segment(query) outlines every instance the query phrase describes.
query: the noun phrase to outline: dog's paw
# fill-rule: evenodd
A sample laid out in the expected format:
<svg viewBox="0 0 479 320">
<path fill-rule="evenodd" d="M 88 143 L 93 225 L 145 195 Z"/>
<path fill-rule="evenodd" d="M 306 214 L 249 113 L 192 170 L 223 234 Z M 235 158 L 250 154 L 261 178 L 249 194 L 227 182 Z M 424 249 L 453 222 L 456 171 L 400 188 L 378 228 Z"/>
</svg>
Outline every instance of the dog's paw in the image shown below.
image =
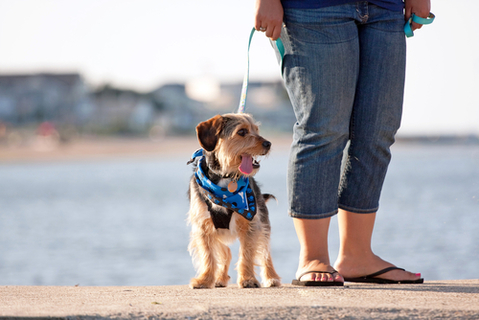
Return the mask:
<svg viewBox="0 0 479 320">
<path fill-rule="evenodd" d="M 189 287 L 193 289 L 209 289 L 214 287 L 214 283 L 207 281 L 209 282 L 200 279 L 194 278 L 192 279 L 191 279 Z"/>
<path fill-rule="evenodd" d="M 238 285 L 242 288 L 260 288 L 261 286 L 261 285 L 256 279 L 252 278 L 253 279 L 246 279 L 238 281 Z"/>
<path fill-rule="evenodd" d="M 222 282 L 218 281 L 215 283 L 215 287 L 219 288 L 223 287 L 227 287 L 228 283 L 226 282 Z"/>
<path fill-rule="evenodd" d="M 264 287 L 279 287 L 281 286 L 281 282 L 280 279 L 268 279 L 263 282 Z"/>
<path fill-rule="evenodd" d="M 227 276 L 216 280 L 215 287 L 227 287 L 228 283 L 230 279 L 230 278 L 231 277 Z"/>
</svg>

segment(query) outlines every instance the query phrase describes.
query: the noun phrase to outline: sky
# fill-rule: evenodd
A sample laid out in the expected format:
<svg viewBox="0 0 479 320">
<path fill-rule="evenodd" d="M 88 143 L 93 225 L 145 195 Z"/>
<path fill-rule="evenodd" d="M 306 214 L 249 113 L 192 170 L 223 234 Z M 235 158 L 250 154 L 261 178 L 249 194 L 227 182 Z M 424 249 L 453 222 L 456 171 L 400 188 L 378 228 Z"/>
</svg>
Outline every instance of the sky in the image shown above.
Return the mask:
<svg viewBox="0 0 479 320">
<path fill-rule="evenodd" d="M 106 84 L 147 92 L 170 82 L 198 83 L 205 79 L 214 79 L 224 82 L 241 82 L 245 71 L 247 42 L 253 24 L 254 0 L 169 0 L 0 0 L 0 74 L 43 72 L 80 72 L 91 87 Z M 407 76 L 403 120 L 400 132 L 404 135 L 479 134 L 479 25 L 475 18 L 479 8 L 479 0 L 432 0 L 432 10 L 437 17 L 433 24 L 424 27 L 407 40 L 408 48 Z M 281 78 L 276 59 L 268 41 L 263 34 L 257 33 L 253 39 L 250 56 L 251 80 L 277 80 Z"/>
</svg>

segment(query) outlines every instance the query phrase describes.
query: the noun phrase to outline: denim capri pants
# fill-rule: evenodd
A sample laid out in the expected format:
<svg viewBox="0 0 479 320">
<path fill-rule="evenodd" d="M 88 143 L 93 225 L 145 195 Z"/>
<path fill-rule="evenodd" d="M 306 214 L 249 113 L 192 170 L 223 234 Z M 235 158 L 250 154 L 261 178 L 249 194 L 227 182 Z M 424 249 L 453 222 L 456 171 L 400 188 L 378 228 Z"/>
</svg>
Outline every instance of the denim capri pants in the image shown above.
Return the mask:
<svg viewBox="0 0 479 320">
<path fill-rule="evenodd" d="M 293 131 L 293 140 L 288 167 L 288 196 L 290 217 L 306 219 L 317 219 L 330 217 L 336 214 L 339 208 L 356 213 L 372 213 L 378 210 L 380 194 L 391 156 L 390 149 L 401 121 L 405 74 L 406 45 L 403 27 L 405 22 L 403 13 L 388 10 L 367 2 L 362 1 L 317 9 L 285 9 L 281 38 L 285 49 L 282 67 L 283 78 L 297 119 Z M 345 165 L 341 165 L 344 151 L 349 140 Z"/>
</svg>

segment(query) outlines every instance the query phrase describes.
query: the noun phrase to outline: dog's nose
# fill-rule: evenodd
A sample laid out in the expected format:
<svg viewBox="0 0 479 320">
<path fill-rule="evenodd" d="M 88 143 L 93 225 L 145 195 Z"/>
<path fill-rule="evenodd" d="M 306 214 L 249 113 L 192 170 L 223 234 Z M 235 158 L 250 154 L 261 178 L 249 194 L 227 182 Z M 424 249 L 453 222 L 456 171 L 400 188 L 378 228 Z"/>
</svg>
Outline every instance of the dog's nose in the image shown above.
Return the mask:
<svg viewBox="0 0 479 320">
<path fill-rule="evenodd" d="M 267 141 L 264 141 L 262 144 L 263 147 L 269 149 L 271 146 L 271 142 Z"/>
</svg>

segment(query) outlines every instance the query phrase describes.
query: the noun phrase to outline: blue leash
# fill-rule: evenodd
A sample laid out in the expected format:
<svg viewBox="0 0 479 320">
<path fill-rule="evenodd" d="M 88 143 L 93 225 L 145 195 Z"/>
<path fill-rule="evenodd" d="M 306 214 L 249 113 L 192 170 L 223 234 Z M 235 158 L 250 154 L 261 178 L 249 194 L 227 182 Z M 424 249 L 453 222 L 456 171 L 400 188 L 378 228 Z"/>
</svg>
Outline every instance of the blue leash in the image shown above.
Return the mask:
<svg viewBox="0 0 479 320">
<path fill-rule="evenodd" d="M 249 38 L 248 44 L 247 57 L 247 66 L 243 81 L 241 94 L 240 101 L 237 113 L 244 113 L 246 105 L 246 101 L 249 81 L 249 54 L 251 42 L 253 36 L 256 31 L 254 27 L 251 31 Z M 284 56 L 284 46 L 280 38 L 279 40 L 274 41 L 281 55 L 281 62 Z"/>
<path fill-rule="evenodd" d="M 246 102 L 249 80 L 249 56 L 251 41 L 256 30 L 252 27 L 249 38 L 248 42 L 247 59 L 247 65 L 245 74 L 243 80 L 242 88 L 241 92 L 240 101 L 237 113 L 245 113 Z M 436 16 L 431 12 L 427 18 L 418 17 L 413 13 L 404 26 L 404 31 L 407 37 L 413 37 L 414 35 L 412 28 L 412 22 L 425 25 L 430 24 L 434 21 L 435 17 Z M 273 41 L 277 48 L 281 58 L 280 67 L 282 71 L 281 65 L 283 60 L 285 51 L 284 46 L 280 38 L 275 41 Z"/>
<path fill-rule="evenodd" d="M 428 17 L 426 18 L 419 17 L 414 14 L 411 15 L 411 16 L 406 23 L 404 27 L 404 31 L 406 35 L 406 37 L 413 37 L 414 35 L 412 28 L 412 22 L 413 22 L 424 25 L 430 24 L 434 21 L 435 17 L 434 13 L 430 13 Z"/>
<path fill-rule="evenodd" d="M 247 59 L 247 65 L 245 74 L 243 80 L 242 88 L 241 92 L 240 101 L 237 113 L 244 113 L 245 111 L 249 80 L 249 56 L 251 41 L 256 30 L 252 27 L 249 38 L 248 42 Z M 404 31 L 407 38 L 415 36 L 412 29 L 412 22 L 424 25 L 430 24 L 435 20 L 435 15 L 431 12 L 427 18 L 423 18 L 412 14 L 404 26 Z M 276 45 L 276 47 L 281 56 L 280 65 L 282 71 L 282 64 L 284 56 L 285 51 L 283 43 L 279 37 L 277 40 L 272 42 Z"/>
</svg>

